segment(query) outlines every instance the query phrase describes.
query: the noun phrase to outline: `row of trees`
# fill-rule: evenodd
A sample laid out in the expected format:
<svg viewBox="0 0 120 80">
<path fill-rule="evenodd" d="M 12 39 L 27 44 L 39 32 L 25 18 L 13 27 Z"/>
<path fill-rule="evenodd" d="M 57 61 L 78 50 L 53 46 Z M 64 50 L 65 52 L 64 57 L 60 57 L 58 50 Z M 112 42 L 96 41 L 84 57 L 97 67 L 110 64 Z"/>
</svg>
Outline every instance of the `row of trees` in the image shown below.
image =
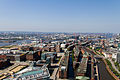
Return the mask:
<svg viewBox="0 0 120 80">
<path fill-rule="evenodd" d="M 118 77 L 120 78 L 120 74 L 113 68 L 111 62 L 107 59 L 105 59 L 107 63 L 107 64 L 112 72 Z"/>
</svg>

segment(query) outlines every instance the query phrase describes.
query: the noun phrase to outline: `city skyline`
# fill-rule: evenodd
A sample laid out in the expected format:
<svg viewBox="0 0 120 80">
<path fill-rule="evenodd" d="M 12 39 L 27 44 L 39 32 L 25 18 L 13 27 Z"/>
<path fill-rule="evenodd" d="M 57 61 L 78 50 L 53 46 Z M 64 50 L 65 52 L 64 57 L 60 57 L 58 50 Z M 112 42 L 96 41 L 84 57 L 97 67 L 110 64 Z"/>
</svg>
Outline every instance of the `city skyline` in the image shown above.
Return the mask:
<svg viewBox="0 0 120 80">
<path fill-rule="evenodd" d="M 98 1 L 94 0 L 85 0 L 87 1 L 80 0 L 82 1 L 76 0 L 77 1 L 69 0 L 50 0 L 52 1 L 46 0 L 47 1 L 39 0 L 34 1 L 32 0 L 25 0 L 20 1 L 16 0 L 8 1 L 10 0 L 1 0 L 0 3 L 0 31 L 24 31 L 43 32 L 94 32 L 98 33 L 102 32 L 119 33 L 120 25 L 119 20 L 120 22 L 120 13 L 119 8 L 120 10 L 120 4 L 119 6 L 120 1 L 116 0 L 117 1 L 109 0 L 105 0 L 107 1 L 102 0 Z"/>
</svg>

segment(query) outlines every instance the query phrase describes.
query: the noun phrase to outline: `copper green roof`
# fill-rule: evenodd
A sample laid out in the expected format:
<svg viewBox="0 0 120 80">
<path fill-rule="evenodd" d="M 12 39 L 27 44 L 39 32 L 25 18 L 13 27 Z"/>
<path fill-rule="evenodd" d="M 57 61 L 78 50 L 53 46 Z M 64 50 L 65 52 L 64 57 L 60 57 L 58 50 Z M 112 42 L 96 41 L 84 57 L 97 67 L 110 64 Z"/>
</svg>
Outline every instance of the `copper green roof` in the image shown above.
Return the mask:
<svg viewBox="0 0 120 80">
<path fill-rule="evenodd" d="M 43 71 L 41 70 L 37 71 L 33 71 L 27 72 L 22 75 L 23 76 L 21 77 L 26 76 L 37 74 L 43 73 Z"/>
</svg>

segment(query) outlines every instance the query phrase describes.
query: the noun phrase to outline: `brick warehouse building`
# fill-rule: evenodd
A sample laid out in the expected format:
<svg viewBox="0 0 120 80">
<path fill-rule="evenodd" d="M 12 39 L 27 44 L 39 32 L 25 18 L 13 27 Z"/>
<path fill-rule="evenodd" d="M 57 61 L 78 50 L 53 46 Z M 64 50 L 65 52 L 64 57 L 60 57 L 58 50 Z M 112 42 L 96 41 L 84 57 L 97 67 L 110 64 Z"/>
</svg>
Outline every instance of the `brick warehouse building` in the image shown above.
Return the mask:
<svg viewBox="0 0 120 80">
<path fill-rule="evenodd" d="M 26 54 L 26 60 L 31 61 L 36 61 L 41 59 L 41 56 L 42 50 L 37 50 L 39 51 L 30 51 L 30 52 Z"/>
</svg>

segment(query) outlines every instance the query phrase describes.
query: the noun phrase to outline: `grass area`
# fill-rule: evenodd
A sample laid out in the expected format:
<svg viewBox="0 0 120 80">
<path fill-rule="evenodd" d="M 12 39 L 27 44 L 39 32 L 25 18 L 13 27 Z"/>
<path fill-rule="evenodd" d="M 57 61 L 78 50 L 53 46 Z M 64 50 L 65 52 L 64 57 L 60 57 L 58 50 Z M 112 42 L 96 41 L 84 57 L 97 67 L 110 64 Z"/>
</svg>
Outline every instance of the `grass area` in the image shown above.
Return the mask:
<svg viewBox="0 0 120 80">
<path fill-rule="evenodd" d="M 115 62 L 115 59 L 112 58 L 112 61 Z"/>
<path fill-rule="evenodd" d="M 95 52 L 99 55 L 105 56 L 101 53 L 96 52 L 100 50 L 101 49 L 94 49 Z M 92 49 L 90 46 L 87 48 Z"/>
<path fill-rule="evenodd" d="M 44 51 L 41 53 L 47 53 L 49 51 Z"/>
<path fill-rule="evenodd" d="M 120 67 L 118 62 L 114 62 L 115 65 L 118 69 L 120 72 Z"/>
<path fill-rule="evenodd" d="M 100 55 L 105 56 L 104 54 L 100 53 Z"/>
<path fill-rule="evenodd" d="M 96 49 L 94 49 L 95 52 L 100 55 L 105 56 L 103 54 L 99 52 L 100 53 L 96 52 L 100 50 L 100 48 Z M 93 49 L 89 46 L 88 48 L 91 49 Z"/>
<path fill-rule="evenodd" d="M 92 47 L 88 46 L 89 49 L 92 49 Z"/>
<path fill-rule="evenodd" d="M 107 64 L 112 72 L 118 77 L 120 78 L 120 74 L 113 68 L 111 62 L 107 59 L 105 59 L 107 63 Z"/>
<path fill-rule="evenodd" d="M 94 50 L 96 53 L 102 56 L 104 56 L 101 52 L 97 52 L 97 50 Z"/>
<path fill-rule="evenodd" d="M 99 51 L 100 49 L 101 48 L 97 48 L 96 51 Z"/>
</svg>

